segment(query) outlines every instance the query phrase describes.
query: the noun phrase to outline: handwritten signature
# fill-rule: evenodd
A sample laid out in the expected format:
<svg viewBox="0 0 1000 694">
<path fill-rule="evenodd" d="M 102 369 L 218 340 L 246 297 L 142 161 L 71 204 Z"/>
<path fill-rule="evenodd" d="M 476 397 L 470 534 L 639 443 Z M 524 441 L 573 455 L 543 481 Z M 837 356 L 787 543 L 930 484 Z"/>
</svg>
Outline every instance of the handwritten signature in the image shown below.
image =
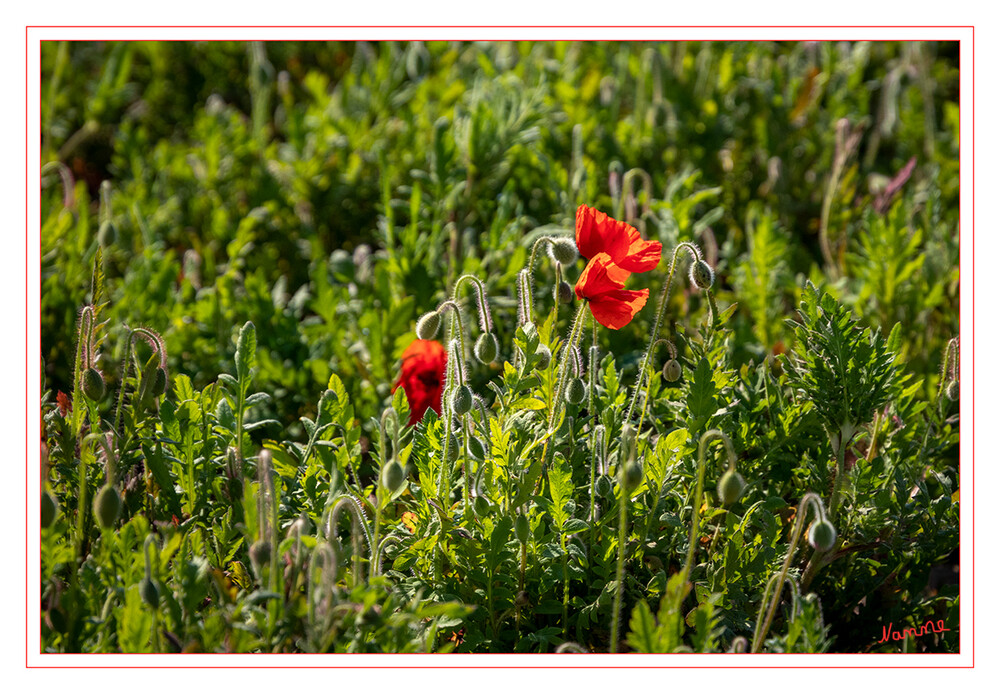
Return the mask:
<svg viewBox="0 0 1000 694">
<path fill-rule="evenodd" d="M 931 632 L 936 633 L 943 633 L 951 630 L 944 627 L 944 620 L 938 620 L 936 623 L 929 619 L 925 624 L 919 627 L 908 627 L 903 629 L 902 632 L 893 630 L 891 621 L 888 627 L 883 626 L 883 634 L 878 643 L 883 643 L 890 640 L 897 641 L 905 639 L 908 636 L 919 637 Z"/>
</svg>

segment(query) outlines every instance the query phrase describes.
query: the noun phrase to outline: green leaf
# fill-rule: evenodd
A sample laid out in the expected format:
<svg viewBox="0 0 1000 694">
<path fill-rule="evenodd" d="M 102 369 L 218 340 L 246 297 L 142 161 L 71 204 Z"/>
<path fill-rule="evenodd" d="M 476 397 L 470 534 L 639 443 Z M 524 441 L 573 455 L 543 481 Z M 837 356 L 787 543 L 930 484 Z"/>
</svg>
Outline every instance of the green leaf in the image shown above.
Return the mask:
<svg viewBox="0 0 1000 694">
<path fill-rule="evenodd" d="M 645 600 L 641 600 L 633 609 L 629 624 L 630 631 L 626 637 L 626 641 L 637 653 L 663 653 L 661 633 L 656 621 Z"/>
<path fill-rule="evenodd" d="M 703 357 L 696 366 L 692 375 L 690 388 L 687 397 L 687 402 L 689 414 L 689 421 L 694 423 L 687 429 L 696 431 L 702 428 L 704 424 L 718 409 L 716 394 L 717 390 L 711 366 L 707 359 Z"/>
</svg>

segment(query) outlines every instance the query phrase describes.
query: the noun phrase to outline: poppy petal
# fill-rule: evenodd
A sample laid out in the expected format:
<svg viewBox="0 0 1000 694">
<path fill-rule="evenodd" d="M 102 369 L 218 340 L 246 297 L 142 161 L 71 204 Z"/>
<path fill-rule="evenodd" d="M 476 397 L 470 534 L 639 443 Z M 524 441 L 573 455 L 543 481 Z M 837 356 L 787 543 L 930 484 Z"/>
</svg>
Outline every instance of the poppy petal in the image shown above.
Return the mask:
<svg viewBox="0 0 1000 694">
<path fill-rule="evenodd" d="M 625 256 L 628 251 L 630 243 L 630 230 L 635 230 L 629 225 L 613 219 L 596 209 L 580 204 L 576 214 L 576 241 L 579 252 L 584 257 L 590 259 L 602 252 L 607 253 L 614 262 Z"/>
<path fill-rule="evenodd" d="M 621 289 L 631 273 L 622 269 L 613 263 L 609 255 L 602 252 L 594 256 L 590 261 L 576 283 L 575 291 L 578 298 L 593 298 L 609 291 Z"/>
<path fill-rule="evenodd" d="M 590 308 L 595 319 L 607 328 L 617 330 L 628 324 L 636 314 L 646 304 L 649 294 L 649 289 L 635 290 L 614 289 L 590 300 Z"/>
<path fill-rule="evenodd" d="M 624 257 L 619 260 L 615 261 L 620 267 L 631 272 L 640 273 L 655 269 L 661 260 L 662 250 L 662 244 L 657 241 L 647 241 L 642 239 L 638 231 L 633 229 L 630 233 L 629 247 Z"/>
<path fill-rule="evenodd" d="M 423 416 L 427 409 L 432 409 L 440 415 L 441 409 L 441 397 L 445 376 L 447 353 L 441 344 L 432 340 L 415 340 L 403 351 L 401 371 L 396 387 L 402 387 L 406 394 L 410 410 L 410 425 L 416 424 Z"/>
</svg>

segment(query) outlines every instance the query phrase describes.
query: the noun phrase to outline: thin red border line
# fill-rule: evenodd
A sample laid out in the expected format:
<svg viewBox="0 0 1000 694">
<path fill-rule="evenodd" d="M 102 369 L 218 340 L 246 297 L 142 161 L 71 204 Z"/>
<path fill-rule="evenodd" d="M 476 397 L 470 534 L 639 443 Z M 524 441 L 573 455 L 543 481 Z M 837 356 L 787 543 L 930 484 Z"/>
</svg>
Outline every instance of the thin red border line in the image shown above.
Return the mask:
<svg viewBox="0 0 1000 694">
<path fill-rule="evenodd" d="M 25 25 L 25 85 L 27 98 L 28 80 L 29 30 L 35 28 L 301 28 L 605 28 L 902 28 L 966 28 L 972 30 L 972 95 L 971 99 L 972 119 L 972 221 L 971 240 L 974 269 L 974 171 L 975 112 L 974 87 L 974 60 L 975 54 L 974 25 L 731 25 L 725 26 L 703 25 L 411 25 L 345 25 L 341 26 L 279 25 L 178 25 L 166 26 L 144 25 Z M 28 401 L 28 267 L 28 169 L 29 139 L 28 101 L 26 97 L 25 106 L 25 203 L 26 207 L 25 228 L 25 372 L 26 402 L 25 431 L 26 437 L 25 480 L 28 474 L 28 442 L 29 424 L 27 415 Z M 972 527 L 972 635 L 971 640 L 972 664 L 957 666 L 824 666 L 756 666 L 744 665 L 722 666 L 735 669 L 974 669 L 974 582 L 974 521 Z M 26 609 L 25 616 L 25 668 L 32 669 L 142 669 L 161 666 L 31 666 L 28 661 L 28 564 L 27 560 L 28 522 L 28 491 L 25 485 L 25 533 L 26 545 L 25 582 Z M 375 666 L 313 666 L 299 665 L 277 666 L 178 666 L 168 666 L 174 669 L 368 669 Z M 710 666 L 673 666 L 610 665 L 606 666 L 572 666 L 575 669 L 703 669 Z M 973 268 L 971 298 L 973 319 L 971 328 L 972 342 L 972 421 L 970 434 L 974 442 L 974 372 L 975 366 L 974 299 L 974 272 Z M 571 666 L 439 666 L 433 665 L 426 668 L 473 669 L 564 669 Z M 424 669 L 411 666 L 378 666 L 393 669 Z M 972 484 L 974 490 L 974 445 L 972 451 Z M 862 654 L 844 654 L 854 656 L 883 654 Z M 922 654 L 926 655 L 955 655 L 951 654 Z"/>
<path fill-rule="evenodd" d="M 27 29 L 42 28 L 77 28 L 82 29 L 99 28 L 122 29 L 141 28 L 162 28 L 166 29 L 213 28 L 241 29 L 249 28 L 290 29 L 355 29 L 359 28 L 404 29 L 446 28 L 451 29 L 506 29 L 510 28 L 545 29 L 684 29 L 692 28 L 733 29 L 786 28 L 790 29 L 807 28 L 870 28 L 874 29 L 889 28 L 903 29 L 916 28 L 953 28 L 974 29 L 974 25 L 776 25 L 26 25 Z"/>
<path fill-rule="evenodd" d="M 971 201 L 972 205 L 971 224 L 971 252 L 972 258 L 970 265 L 972 292 L 971 304 L 972 320 L 971 330 L 972 342 L 972 374 L 970 380 L 972 384 L 972 400 L 970 432 L 972 453 L 970 457 L 972 465 L 971 475 L 972 495 L 972 578 L 972 604 L 970 609 L 972 626 L 971 648 L 972 652 L 972 663 L 974 668 L 975 651 L 974 646 L 975 630 L 974 626 L 975 584 L 975 555 L 974 551 L 975 541 L 975 530 L 974 513 L 975 509 L 974 486 L 975 455 L 974 440 L 974 405 L 975 383 L 974 379 L 975 359 L 975 343 L 974 320 L 975 301 L 974 288 L 975 273 L 974 268 L 975 234 L 974 204 L 975 182 L 975 92 L 974 88 L 975 78 L 974 66 L 975 62 L 975 51 L 974 30 L 973 26 L 972 31 L 972 52 L 973 56 L 971 68 L 972 80 L 971 106 L 972 110 L 972 143 L 971 150 L 972 186 Z M 960 195 L 961 193 L 961 147 L 959 151 L 960 171 Z M 959 491 L 959 501 L 961 510 L 961 485 Z M 961 306 L 961 284 L 960 286 L 960 308 Z M 959 58 L 961 70 L 961 50 Z M 961 204 L 959 210 L 959 218 L 961 214 Z M 959 263 L 961 273 L 961 257 Z M 959 447 L 961 453 L 961 437 Z M 959 238 L 961 243 L 961 234 Z M 959 331 L 961 335 L 961 326 Z"/>
<path fill-rule="evenodd" d="M 25 603 L 26 607 L 25 618 L 25 664 L 28 668 L 28 636 L 29 632 L 28 617 L 28 600 L 29 580 L 28 557 L 29 525 L 28 507 L 29 495 L 28 491 L 29 457 L 29 419 L 28 415 L 30 404 L 28 360 L 29 356 L 29 300 L 28 296 L 29 286 L 28 274 L 29 268 L 28 256 L 29 228 L 28 211 L 29 179 L 28 175 L 29 163 L 29 109 L 28 94 L 29 84 L 28 65 L 29 47 L 28 26 L 25 31 L 25 190 L 25 329 L 25 426 L 25 547 L 26 551 L 25 574 Z"/>
</svg>

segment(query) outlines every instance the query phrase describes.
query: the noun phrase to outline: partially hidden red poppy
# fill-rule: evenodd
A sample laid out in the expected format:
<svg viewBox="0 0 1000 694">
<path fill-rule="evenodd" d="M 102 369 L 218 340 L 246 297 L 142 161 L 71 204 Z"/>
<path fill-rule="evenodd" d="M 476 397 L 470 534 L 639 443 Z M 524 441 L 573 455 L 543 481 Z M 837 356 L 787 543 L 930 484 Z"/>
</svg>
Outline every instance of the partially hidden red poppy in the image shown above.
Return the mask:
<svg viewBox="0 0 1000 694">
<path fill-rule="evenodd" d="M 590 308 L 595 319 L 606 327 L 617 330 L 627 325 L 641 308 L 646 304 L 649 294 L 649 289 L 635 290 L 624 290 L 624 283 L 631 273 L 614 264 L 607 253 L 599 252 L 590 261 L 576 283 L 575 292 L 578 298 L 588 300 Z"/>
<path fill-rule="evenodd" d="M 615 265 L 630 272 L 645 272 L 653 269 L 660 263 L 662 252 L 662 244 L 657 241 L 648 241 L 641 238 L 639 231 L 627 223 L 613 219 L 599 210 L 580 204 L 576 214 L 576 241 L 579 252 L 583 257 L 591 259 L 601 252 L 606 253 Z"/>
<path fill-rule="evenodd" d="M 433 409 L 439 416 L 441 412 L 442 389 L 444 384 L 447 355 L 442 345 L 436 341 L 416 339 L 403 351 L 401 374 L 395 386 L 404 388 L 410 409 L 409 424 L 413 425 L 420 421 L 428 408 Z"/>
</svg>

